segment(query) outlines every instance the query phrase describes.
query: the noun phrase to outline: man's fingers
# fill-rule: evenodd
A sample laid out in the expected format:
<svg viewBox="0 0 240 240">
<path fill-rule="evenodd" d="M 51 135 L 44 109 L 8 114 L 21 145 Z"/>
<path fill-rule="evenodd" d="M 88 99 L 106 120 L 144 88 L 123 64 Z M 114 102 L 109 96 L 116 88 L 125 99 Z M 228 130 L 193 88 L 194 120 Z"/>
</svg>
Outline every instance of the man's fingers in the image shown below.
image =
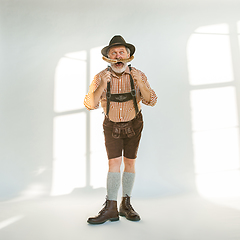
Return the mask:
<svg viewBox="0 0 240 240">
<path fill-rule="evenodd" d="M 108 82 L 111 80 L 111 73 L 108 71 L 106 74 L 106 78 Z"/>
<path fill-rule="evenodd" d="M 111 78 L 111 75 L 109 71 L 108 71 L 102 76 L 101 81 L 101 85 L 104 85 L 102 86 L 107 87 L 107 82 L 110 82 Z"/>
</svg>

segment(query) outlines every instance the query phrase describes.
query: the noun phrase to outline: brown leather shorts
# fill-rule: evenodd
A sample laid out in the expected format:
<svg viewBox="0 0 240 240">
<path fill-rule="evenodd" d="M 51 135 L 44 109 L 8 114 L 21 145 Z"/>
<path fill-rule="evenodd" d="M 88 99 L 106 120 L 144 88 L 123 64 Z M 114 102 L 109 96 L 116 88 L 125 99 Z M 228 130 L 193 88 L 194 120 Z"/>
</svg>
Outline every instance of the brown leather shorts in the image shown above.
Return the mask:
<svg viewBox="0 0 240 240">
<path fill-rule="evenodd" d="M 122 156 L 126 157 L 130 159 L 134 159 L 137 157 L 137 153 L 141 137 L 141 133 L 143 128 L 143 119 L 142 114 L 140 111 L 137 116 L 132 120 L 128 122 L 123 122 L 117 123 L 110 121 L 108 117 L 105 117 L 103 124 L 103 128 L 105 137 L 105 144 L 108 157 L 108 159 L 116 158 Z"/>
</svg>

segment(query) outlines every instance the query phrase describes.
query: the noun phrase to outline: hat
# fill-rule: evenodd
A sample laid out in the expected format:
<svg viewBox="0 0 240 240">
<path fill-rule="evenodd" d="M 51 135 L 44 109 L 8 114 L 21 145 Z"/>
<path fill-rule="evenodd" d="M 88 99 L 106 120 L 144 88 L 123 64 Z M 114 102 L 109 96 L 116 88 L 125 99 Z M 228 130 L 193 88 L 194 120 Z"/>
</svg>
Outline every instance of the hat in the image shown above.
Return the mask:
<svg viewBox="0 0 240 240">
<path fill-rule="evenodd" d="M 135 50 L 135 46 L 129 43 L 126 43 L 123 37 L 119 35 L 115 35 L 110 41 L 108 46 L 104 47 L 101 51 L 102 55 L 106 57 L 108 57 L 107 55 L 108 51 L 110 48 L 115 46 L 122 45 L 130 49 L 130 56 L 132 56 L 134 54 Z"/>
</svg>

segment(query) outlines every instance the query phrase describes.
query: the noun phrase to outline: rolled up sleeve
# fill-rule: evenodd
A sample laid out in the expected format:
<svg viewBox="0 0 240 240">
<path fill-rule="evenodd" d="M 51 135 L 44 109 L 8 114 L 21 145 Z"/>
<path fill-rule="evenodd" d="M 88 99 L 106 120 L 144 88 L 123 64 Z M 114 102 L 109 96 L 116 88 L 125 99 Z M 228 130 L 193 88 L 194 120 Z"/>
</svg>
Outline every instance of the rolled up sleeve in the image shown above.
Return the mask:
<svg viewBox="0 0 240 240">
<path fill-rule="evenodd" d="M 89 90 L 87 94 L 84 99 L 84 106 L 89 110 L 93 110 L 98 108 L 99 106 L 99 101 L 98 104 L 93 108 L 92 109 L 91 103 L 93 99 L 92 98 L 92 93 L 98 88 L 100 81 L 100 76 L 98 75 L 96 75 L 93 80 L 90 86 L 89 85 Z"/>
<path fill-rule="evenodd" d="M 143 72 L 140 71 L 141 73 L 142 80 L 145 84 L 149 90 L 150 92 L 150 100 L 149 102 L 144 99 L 142 95 L 141 96 L 142 103 L 149 106 L 154 106 L 157 102 L 157 96 L 154 90 L 151 88 L 146 76 Z"/>
</svg>

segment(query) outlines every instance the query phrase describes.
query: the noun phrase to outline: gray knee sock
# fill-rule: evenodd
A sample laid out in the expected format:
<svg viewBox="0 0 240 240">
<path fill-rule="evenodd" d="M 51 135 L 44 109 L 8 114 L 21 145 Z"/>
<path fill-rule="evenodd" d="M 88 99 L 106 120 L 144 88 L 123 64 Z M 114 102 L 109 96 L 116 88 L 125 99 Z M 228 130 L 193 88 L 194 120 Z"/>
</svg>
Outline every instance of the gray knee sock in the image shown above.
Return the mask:
<svg viewBox="0 0 240 240">
<path fill-rule="evenodd" d="M 135 178 L 135 173 L 123 172 L 122 181 L 122 191 L 123 197 L 126 197 L 126 195 L 131 196 L 131 194 Z"/>
<path fill-rule="evenodd" d="M 107 199 L 109 200 L 113 200 L 117 201 L 118 189 L 119 191 L 120 183 L 121 179 L 120 179 L 121 177 L 119 172 L 108 172 L 107 179 Z"/>
</svg>

